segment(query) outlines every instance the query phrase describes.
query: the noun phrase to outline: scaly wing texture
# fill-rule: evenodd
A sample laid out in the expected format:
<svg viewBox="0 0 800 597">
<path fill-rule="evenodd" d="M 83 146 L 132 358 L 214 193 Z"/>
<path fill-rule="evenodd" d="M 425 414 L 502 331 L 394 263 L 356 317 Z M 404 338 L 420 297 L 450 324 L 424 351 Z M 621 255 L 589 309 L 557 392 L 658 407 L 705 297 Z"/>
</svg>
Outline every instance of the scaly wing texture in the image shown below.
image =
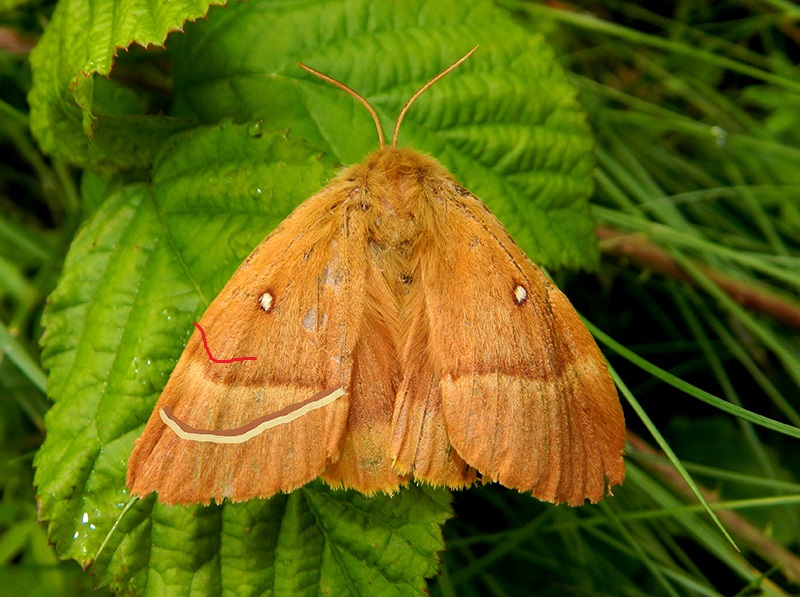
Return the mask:
<svg viewBox="0 0 800 597">
<path fill-rule="evenodd" d="M 346 434 L 342 442 L 340 459 L 330 465 L 323 476 L 324 480 L 335 487 L 348 487 L 369 495 L 377 491 L 395 492 L 408 479 L 394 470 L 390 456 L 390 448 L 392 417 L 399 376 L 396 344 L 398 336 L 397 303 L 366 242 L 363 251 L 368 256 L 363 313 L 357 335 L 358 339 L 353 355 L 353 371 L 351 387 L 351 405 Z M 367 240 L 366 221 L 357 211 L 349 221 L 349 233 Z"/>
<path fill-rule="evenodd" d="M 440 377 L 434 366 L 424 291 L 418 284 L 414 283 L 405 316 L 408 321 L 403 352 L 404 376 L 398 393 L 393 415 L 391 453 L 397 470 L 434 485 L 445 485 L 452 488 L 463 488 L 473 483 L 476 477 L 474 469 L 468 466 L 453 448 L 448 438 L 442 406 Z M 416 268 L 411 275 L 414 279 L 420 275 Z"/>
<path fill-rule="evenodd" d="M 195 331 L 175 368 L 129 460 L 128 483 L 132 493 L 143 496 L 155 490 L 164 503 L 208 503 L 210 499 L 240 501 L 294 489 L 319 476 L 339 455 L 339 446 L 346 428 L 351 398 L 349 394 L 365 294 L 366 252 L 355 235 L 346 235 L 346 196 L 331 185 L 301 205 L 247 258 L 200 319 L 213 355 L 220 360 L 254 355 L 257 360 L 220 364 L 209 361 L 199 333 Z M 349 393 L 288 423 L 274 427 L 243 443 L 230 445 L 181 439 L 161 421 L 160 410 L 169 405 L 175 417 L 195 429 L 229 430 L 308 399 L 317 393 L 343 388 Z"/>
<path fill-rule="evenodd" d="M 431 245 L 436 255 L 422 261 L 421 282 L 424 287 L 433 364 L 440 377 L 443 411 L 448 438 L 460 456 L 484 477 L 551 502 L 579 505 L 586 499 L 597 503 L 605 494 L 606 488 L 621 482 L 624 476 L 622 453 L 626 432 L 621 407 L 602 354 L 566 297 L 526 258 L 499 222 L 478 199 L 459 187 L 446 195 L 446 219 L 436 243 Z"/>
</svg>

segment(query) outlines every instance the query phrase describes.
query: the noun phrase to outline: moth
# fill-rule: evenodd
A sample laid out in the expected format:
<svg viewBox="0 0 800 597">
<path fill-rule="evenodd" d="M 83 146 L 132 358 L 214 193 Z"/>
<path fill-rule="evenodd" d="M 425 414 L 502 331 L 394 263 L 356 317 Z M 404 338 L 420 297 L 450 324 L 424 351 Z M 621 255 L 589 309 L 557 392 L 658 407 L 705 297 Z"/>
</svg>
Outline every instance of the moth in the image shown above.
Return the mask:
<svg viewBox="0 0 800 597">
<path fill-rule="evenodd" d="M 144 497 L 155 490 L 161 503 L 184 504 L 248 500 L 288 492 L 320 477 L 333 487 L 353 488 L 366 494 L 396 491 L 411 479 L 453 489 L 491 480 L 550 502 L 574 505 L 598 501 L 624 478 L 625 425 L 619 399 L 602 354 L 569 301 L 522 252 L 490 210 L 431 157 L 396 145 L 403 116 L 421 93 L 465 60 L 469 53 L 414 93 L 397 118 L 392 143 L 386 146 L 377 114 L 364 98 L 345 85 L 302 65 L 306 70 L 342 88 L 366 106 L 376 123 L 381 148 L 347 170 L 299 206 L 250 254 L 208 308 L 187 345 L 128 461 L 127 483 L 133 494 Z M 206 337 L 218 359 L 206 351 Z"/>
</svg>

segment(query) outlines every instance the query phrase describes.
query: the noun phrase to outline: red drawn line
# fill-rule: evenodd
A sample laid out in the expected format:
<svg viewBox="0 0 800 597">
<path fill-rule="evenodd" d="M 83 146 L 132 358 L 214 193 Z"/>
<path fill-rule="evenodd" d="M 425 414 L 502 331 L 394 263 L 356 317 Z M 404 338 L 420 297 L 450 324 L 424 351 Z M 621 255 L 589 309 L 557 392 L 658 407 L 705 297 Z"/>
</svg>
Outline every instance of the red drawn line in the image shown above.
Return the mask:
<svg viewBox="0 0 800 597">
<path fill-rule="evenodd" d="M 205 349 L 209 359 L 214 363 L 223 364 L 241 361 L 254 360 L 258 358 L 254 356 L 236 357 L 228 359 L 218 359 L 213 356 L 208 345 L 205 332 L 198 322 L 193 322 L 194 325 L 200 332 Z"/>
</svg>

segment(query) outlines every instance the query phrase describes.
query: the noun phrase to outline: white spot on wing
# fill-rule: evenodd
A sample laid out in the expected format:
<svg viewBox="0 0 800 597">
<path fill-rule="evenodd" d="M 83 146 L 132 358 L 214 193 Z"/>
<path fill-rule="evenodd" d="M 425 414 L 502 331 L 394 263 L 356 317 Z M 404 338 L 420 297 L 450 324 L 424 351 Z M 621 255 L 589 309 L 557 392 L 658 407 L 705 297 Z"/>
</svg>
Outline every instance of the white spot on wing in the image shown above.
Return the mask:
<svg viewBox="0 0 800 597">
<path fill-rule="evenodd" d="M 523 286 L 518 284 L 515 288 L 514 292 L 516 305 L 522 305 L 526 300 L 528 295 L 527 290 Z"/>
<path fill-rule="evenodd" d="M 261 295 L 259 299 L 259 304 L 265 312 L 269 313 L 272 307 L 273 303 L 273 298 L 272 293 L 266 292 Z"/>
</svg>

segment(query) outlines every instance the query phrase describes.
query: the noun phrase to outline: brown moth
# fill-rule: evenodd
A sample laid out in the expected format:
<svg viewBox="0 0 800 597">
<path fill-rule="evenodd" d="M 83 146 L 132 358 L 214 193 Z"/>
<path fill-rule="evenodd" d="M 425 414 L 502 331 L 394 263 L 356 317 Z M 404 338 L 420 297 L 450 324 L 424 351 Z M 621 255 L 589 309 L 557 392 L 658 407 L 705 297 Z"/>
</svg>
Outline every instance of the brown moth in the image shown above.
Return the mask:
<svg viewBox="0 0 800 597">
<path fill-rule="evenodd" d="M 568 300 L 520 250 L 494 215 L 432 158 L 396 145 L 400 125 L 408 108 L 423 91 L 466 59 L 469 53 L 420 89 L 406 104 L 396 122 L 392 144 L 386 147 L 377 114 L 357 92 L 309 68 L 305 69 L 347 91 L 366 106 L 377 125 L 381 148 L 300 205 L 252 252 L 208 308 L 180 358 L 130 458 L 126 483 L 138 497 L 157 491 L 160 502 L 185 504 L 248 500 L 293 490 L 318 477 L 335 487 L 353 488 L 364 493 L 393 492 L 411 479 L 462 489 L 477 480 L 494 481 L 550 502 L 577 505 L 600 500 L 611 486 L 623 482 L 625 427 L 620 403 L 602 354 Z M 204 330 L 218 360 L 206 352 Z M 241 355 L 256 355 L 255 360 L 235 359 Z"/>
</svg>

